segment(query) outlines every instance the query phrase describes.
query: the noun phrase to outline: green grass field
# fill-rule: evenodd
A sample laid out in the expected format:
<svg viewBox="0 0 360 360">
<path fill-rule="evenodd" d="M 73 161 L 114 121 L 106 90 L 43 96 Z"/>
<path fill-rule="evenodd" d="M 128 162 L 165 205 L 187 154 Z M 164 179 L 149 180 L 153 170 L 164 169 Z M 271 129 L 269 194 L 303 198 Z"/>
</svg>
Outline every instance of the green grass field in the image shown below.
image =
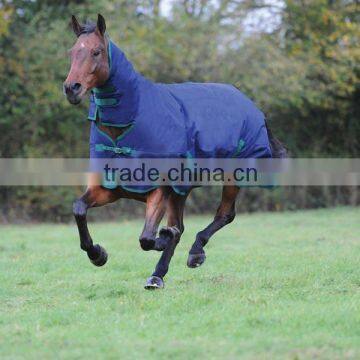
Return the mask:
<svg viewBox="0 0 360 360">
<path fill-rule="evenodd" d="M 235 222 L 214 236 L 207 249 L 207 261 L 202 268 L 194 270 L 186 268 L 187 253 L 198 230 L 207 225 L 211 217 L 186 218 L 186 231 L 179 245 L 167 276 L 165 290 L 154 292 L 143 291 L 145 280 L 152 272 L 160 254 L 141 252 L 137 239 L 143 226 L 142 221 L 90 225 L 94 240 L 106 248 L 109 254 L 109 263 L 102 269 L 95 268 L 80 250 L 75 226 L 46 225 L 6 226 L 0 227 L 0 359 L 78 359 L 82 358 L 137 359 L 243 358 L 248 359 L 329 359 L 360 358 L 360 208 L 337 208 L 339 209 L 288 213 L 239 215 Z"/>
</svg>

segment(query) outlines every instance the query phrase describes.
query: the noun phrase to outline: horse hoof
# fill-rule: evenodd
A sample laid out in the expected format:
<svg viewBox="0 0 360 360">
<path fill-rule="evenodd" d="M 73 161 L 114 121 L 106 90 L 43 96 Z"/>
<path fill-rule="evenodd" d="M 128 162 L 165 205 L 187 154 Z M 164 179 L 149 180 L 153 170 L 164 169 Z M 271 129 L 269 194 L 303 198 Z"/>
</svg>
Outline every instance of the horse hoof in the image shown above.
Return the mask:
<svg viewBox="0 0 360 360">
<path fill-rule="evenodd" d="M 206 258 L 205 252 L 201 254 L 189 254 L 187 265 L 190 268 L 195 268 L 199 267 L 205 262 Z"/>
<path fill-rule="evenodd" d="M 151 276 L 147 281 L 146 286 L 145 284 L 145 289 L 148 290 L 152 290 L 163 289 L 164 287 L 164 281 L 159 277 L 155 276 Z"/>
<path fill-rule="evenodd" d="M 89 255 L 89 258 L 92 264 L 98 267 L 102 267 L 103 266 L 107 263 L 108 257 L 108 255 L 105 249 L 99 245 L 95 245 L 94 247 L 99 255 L 94 259 L 92 259 Z"/>
</svg>

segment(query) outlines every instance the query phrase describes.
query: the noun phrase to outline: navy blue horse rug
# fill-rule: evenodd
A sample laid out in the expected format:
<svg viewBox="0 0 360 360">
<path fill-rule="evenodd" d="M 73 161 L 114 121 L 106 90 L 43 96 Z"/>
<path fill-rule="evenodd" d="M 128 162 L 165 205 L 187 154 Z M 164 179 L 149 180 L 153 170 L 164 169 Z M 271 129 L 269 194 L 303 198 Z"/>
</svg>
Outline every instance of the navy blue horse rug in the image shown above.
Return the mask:
<svg viewBox="0 0 360 360">
<path fill-rule="evenodd" d="M 253 102 L 232 85 L 188 83 L 180 84 L 160 84 L 151 82 L 135 71 L 132 65 L 121 50 L 110 40 L 108 49 L 110 70 L 110 77 L 102 87 L 93 89 L 90 101 L 89 118 L 92 122 L 90 145 L 90 158 L 112 158 L 116 157 L 147 158 L 267 158 L 273 157 L 264 115 Z M 127 130 L 115 141 L 98 128 L 98 123 L 107 126 L 126 128 Z M 135 188 L 125 188 L 130 191 L 149 192 L 151 187 Z"/>
</svg>

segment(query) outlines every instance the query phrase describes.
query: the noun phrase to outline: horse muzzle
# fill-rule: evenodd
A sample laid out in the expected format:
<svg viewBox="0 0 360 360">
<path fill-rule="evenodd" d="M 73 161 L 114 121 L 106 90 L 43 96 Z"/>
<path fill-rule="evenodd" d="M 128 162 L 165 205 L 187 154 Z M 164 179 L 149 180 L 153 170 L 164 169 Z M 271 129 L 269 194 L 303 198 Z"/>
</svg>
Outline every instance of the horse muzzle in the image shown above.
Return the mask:
<svg viewBox="0 0 360 360">
<path fill-rule="evenodd" d="M 64 94 L 67 98 L 70 103 L 70 104 L 75 105 L 79 104 L 81 101 L 81 95 L 83 91 L 82 85 L 79 83 L 70 82 L 72 83 L 64 83 L 63 88 Z"/>
</svg>

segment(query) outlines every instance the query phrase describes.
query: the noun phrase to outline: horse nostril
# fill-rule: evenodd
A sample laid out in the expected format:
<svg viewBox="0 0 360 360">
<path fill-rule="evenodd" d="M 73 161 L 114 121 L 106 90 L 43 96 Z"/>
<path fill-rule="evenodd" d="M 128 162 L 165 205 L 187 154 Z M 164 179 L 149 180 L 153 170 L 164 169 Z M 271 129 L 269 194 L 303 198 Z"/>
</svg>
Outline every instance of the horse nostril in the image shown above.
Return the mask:
<svg viewBox="0 0 360 360">
<path fill-rule="evenodd" d="M 65 95 L 69 93 L 70 91 L 71 93 L 71 88 L 69 84 L 65 83 L 63 85 L 63 91 Z"/>
<path fill-rule="evenodd" d="M 71 89 L 74 93 L 78 93 L 81 89 L 82 85 L 79 83 L 72 83 L 71 85 Z"/>
</svg>

